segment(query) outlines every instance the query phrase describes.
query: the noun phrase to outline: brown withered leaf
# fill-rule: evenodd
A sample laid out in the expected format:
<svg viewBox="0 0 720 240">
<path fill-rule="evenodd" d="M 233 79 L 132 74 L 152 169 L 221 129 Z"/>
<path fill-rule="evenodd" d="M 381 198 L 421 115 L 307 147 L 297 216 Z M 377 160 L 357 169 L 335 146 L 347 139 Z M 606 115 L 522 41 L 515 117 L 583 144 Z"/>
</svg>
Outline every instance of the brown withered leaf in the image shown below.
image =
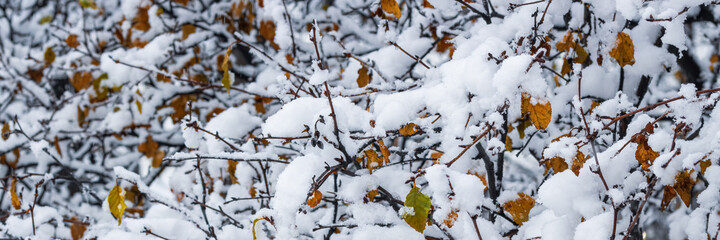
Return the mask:
<svg viewBox="0 0 720 240">
<path fill-rule="evenodd" d="M 399 6 L 396 0 L 381 0 L 381 8 L 386 12 L 394 15 L 395 18 L 398 19 L 401 17 L 401 11 Z"/>
<path fill-rule="evenodd" d="M 358 70 L 358 77 L 356 81 L 358 85 L 358 87 L 362 88 L 369 84 L 369 83 L 371 80 L 369 75 L 368 74 L 368 69 L 364 66 Z"/>
<path fill-rule="evenodd" d="M 662 197 L 661 207 L 661 211 L 664 211 L 670 203 L 676 196 L 676 192 L 673 188 L 672 186 L 664 186 L 663 199 Z"/>
<path fill-rule="evenodd" d="M 578 151 L 572 163 L 571 169 L 576 176 L 580 175 L 579 174 L 580 169 L 582 168 L 585 162 L 588 158 L 582 152 Z"/>
<path fill-rule="evenodd" d="M 65 41 L 68 46 L 72 48 L 77 48 L 79 46 L 79 42 L 77 41 L 77 37 L 79 37 L 75 34 L 70 34 L 66 39 Z"/>
<path fill-rule="evenodd" d="M 228 168 L 227 170 L 229 174 L 231 181 L 233 184 L 237 184 L 239 183 L 237 177 L 235 176 L 236 168 L 236 167 L 238 163 L 237 161 L 229 160 L 227 160 L 228 164 Z"/>
<path fill-rule="evenodd" d="M 59 140 L 58 136 L 56 136 L 54 137 L 54 141 L 53 143 L 56 150 L 61 157 L 62 157 L 62 153 L 61 148 L 59 144 Z"/>
<path fill-rule="evenodd" d="M 262 21 L 260 24 L 260 28 L 259 30 L 260 34 L 265 40 L 269 41 L 271 46 L 276 50 L 278 50 L 279 46 L 274 42 L 274 38 L 276 33 L 276 26 L 274 22 L 272 21 Z"/>
<path fill-rule="evenodd" d="M 626 65 L 632 65 L 635 63 L 634 54 L 634 45 L 632 40 L 628 34 L 624 32 L 620 32 L 617 34 L 617 38 L 615 42 L 615 46 L 609 53 L 610 56 L 615 59 L 622 68 Z"/>
<path fill-rule="evenodd" d="M 172 0 L 175 2 L 180 4 L 184 6 L 188 6 L 187 5 L 190 0 Z"/>
<path fill-rule="evenodd" d="M 366 158 L 366 165 L 371 175 L 373 170 L 373 169 L 377 168 L 383 165 L 383 160 L 375 151 L 371 149 L 364 150 L 364 154 Z"/>
<path fill-rule="evenodd" d="M 255 187 L 250 187 L 250 189 L 248 191 L 249 196 L 253 198 L 255 198 L 257 193 L 257 189 L 256 191 Z"/>
<path fill-rule="evenodd" d="M 527 114 L 535 127 L 538 129 L 545 129 L 549 124 L 552 118 L 552 109 L 551 105 L 549 101 L 545 101 L 541 104 L 542 100 L 538 100 L 535 104 L 532 103 L 530 94 L 524 93 L 522 94 L 521 109 L 522 114 Z"/>
<path fill-rule="evenodd" d="M 518 195 L 519 197 L 515 200 L 503 203 L 503 209 L 507 212 L 512 216 L 513 221 L 519 225 L 521 225 L 529 219 L 528 215 L 529 215 L 531 209 L 534 207 L 535 201 L 531 196 L 529 196 L 522 192 L 519 192 Z"/>
<path fill-rule="evenodd" d="M 449 228 L 452 228 L 454 224 L 458 217 L 458 211 L 453 209 L 443 221 L 443 224 Z"/>
<path fill-rule="evenodd" d="M 321 202 L 323 194 L 318 190 L 315 190 L 310 198 L 306 202 L 309 207 L 314 207 L 318 205 Z"/>
<path fill-rule="evenodd" d="M 131 27 L 141 31 L 146 32 L 150 29 L 148 10 L 150 7 L 150 5 L 143 7 L 138 7 L 137 13 L 135 17 L 133 19 L 134 24 Z"/>
<path fill-rule="evenodd" d="M 650 166 L 652 165 L 654 161 L 660 154 L 656 152 L 648 145 L 647 139 L 644 134 L 640 134 L 635 137 L 635 141 L 638 145 L 637 149 L 635 153 L 636 160 L 640 163 L 643 170 L 648 171 Z"/>
<path fill-rule="evenodd" d="M 148 135 L 146 138 L 146 141 L 138 145 L 138 151 L 145 154 L 144 155 L 144 156 L 149 158 L 154 156 L 159 146 L 159 144 L 153 140 L 152 136 Z"/>
<path fill-rule="evenodd" d="M 34 69 L 28 68 L 27 73 L 29 77 L 35 81 L 35 82 L 40 83 L 44 75 L 43 70 L 42 68 L 38 69 Z"/>
<path fill-rule="evenodd" d="M 430 154 L 430 157 L 433 159 L 438 159 L 442 157 L 444 153 L 442 152 L 434 152 Z"/>
<path fill-rule="evenodd" d="M 13 177 L 11 180 L 10 189 L 11 199 L 11 203 L 13 207 L 13 208 L 17 210 L 21 208 L 21 202 L 17 194 L 16 189 L 17 182 L 17 178 Z"/>
<path fill-rule="evenodd" d="M 5 142 L 9 137 L 10 131 L 9 123 L 7 122 L 5 122 L 2 127 L 1 134 L 2 132 L 2 138 Z"/>
<path fill-rule="evenodd" d="M 564 76 L 571 72 L 572 70 L 571 64 L 567 58 L 563 58 L 563 64 L 562 64 L 560 73 L 563 77 Z"/>
<path fill-rule="evenodd" d="M 366 195 L 366 198 L 367 196 L 369 202 L 373 202 L 375 197 L 379 194 L 379 191 L 376 187 L 376 189 L 368 191 Z"/>
<path fill-rule="evenodd" d="M 45 66 L 48 66 L 53 63 L 56 57 L 56 55 L 52 48 L 51 47 L 47 47 L 44 53 L 44 56 Z"/>
<path fill-rule="evenodd" d="M 712 165 L 712 163 L 711 159 L 704 159 L 699 162 L 700 170 L 701 174 L 703 174 L 704 175 L 707 168 Z"/>
<path fill-rule="evenodd" d="M 688 171 L 682 171 L 675 176 L 675 183 L 673 184 L 673 188 L 677 193 L 680 198 L 685 204 L 688 208 L 691 202 L 692 189 L 696 182 L 696 180 L 692 178 L 692 174 L 694 170 Z"/>
<path fill-rule="evenodd" d="M 85 225 L 85 224 L 73 222 L 70 227 L 71 235 L 72 239 L 75 240 L 80 240 L 84 236 L 84 232 L 85 232 L 87 228 Z M 73 219 L 73 220 L 78 221 L 74 216 Z"/>
<path fill-rule="evenodd" d="M 556 43 L 556 49 L 560 52 L 566 51 L 573 47 L 575 43 L 574 44 L 572 33 L 572 31 L 568 31 L 559 42 Z"/>
<path fill-rule="evenodd" d="M 433 5 L 428 2 L 428 0 L 423 0 L 423 7 L 428 8 L 434 9 L 435 7 Z"/>
<path fill-rule="evenodd" d="M 563 158 L 559 157 L 554 157 L 550 159 L 547 159 L 544 164 L 545 166 L 545 175 L 551 169 L 553 170 L 555 174 L 562 172 L 568 169 L 568 165 Z"/>
<path fill-rule="evenodd" d="M 196 28 L 195 25 L 191 24 L 185 24 L 181 27 L 182 31 L 182 40 L 183 40 L 187 39 L 190 35 L 196 32 Z"/>
<path fill-rule="evenodd" d="M 89 87 L 93 81 L 92 74 L 89 72 L 77 72 L 73 74 L 73 75 L 69 80 L 71 84 L 77 92 L 78 91 L 85 89 Z"/>
<path fill-rule="evenodd" d="M 412 123 L 409 123 L 405 125 L 400 129 L 399 128 L 399 133 L 404 136 L 409 136 L 413 135 L 418 132 L 418 128 L 416 124 Z"/>
<path fill-rule="evenodd" d="M 381 150 L 382 156 L 385 164 L 390 163 L 389 156 L 390 156 L 390 152 L 389 150 L 382 140 L 377 140 L 378 144 Z"/>
</svg>

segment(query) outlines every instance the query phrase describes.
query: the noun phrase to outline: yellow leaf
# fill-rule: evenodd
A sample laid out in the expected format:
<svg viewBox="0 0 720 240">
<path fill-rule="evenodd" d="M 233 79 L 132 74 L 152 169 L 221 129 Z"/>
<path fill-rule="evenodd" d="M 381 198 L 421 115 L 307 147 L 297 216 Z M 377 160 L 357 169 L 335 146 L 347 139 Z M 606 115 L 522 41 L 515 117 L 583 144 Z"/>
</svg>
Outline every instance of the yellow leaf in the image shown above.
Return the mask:
<svg viewBox="0 0 720 240">
<path fill-rule="evenodd" d="M 430 157 L 433 159 L 438 159 L 442 157 L 444 153 L 442 152 L 435 152 L 431 153 Z"/>
<path fill-rule="evenodd" d="M 518 124 L 516 128 L 518 132 L 520 138 L 522 139 L 526 136 L 525 131 L 526 128 L 532 125 L 532 121 L 528 118 L 523 118 Z"/>
<path fill-rule="evenodd" d="M 237 161 L 229 160 L 227 160 L 228 164 L 228 168 L 227 170 L 228 172 L 232 183 L 237 184 L 239 183 L 237 177 L 235 176 L 236 168 L 236 167 L 238 163 Z M 254 188 L 251 188 L 251 190 L 254 190 Z"/>
<path fill-rule="evenodd" d="M 221 82 L 223 86 L 226 90 L 228 94 L 232 84 L 230 80 L 229 65 L 229 57 L 231 52 L 232 46 L 231 44 L 226 51 L 226 52 L 222 66 L 223 72 L 224 70 L 223 77 L 221 81 Z"/>
<path fill-rule="evenodd" d="M 381 8 L 386 12 L 394 15 L 396 19 L 399 19 L 401 16 L 401 11 L 397 2 L 395 1 L 397 0 L 381 0 Z"/>
<path fill-rule="evenodd" d="M 545 101 L 544 103 L 540 103 L 540 100 L 534 104 L 531 103 L 531 97 L 528 93 L 523 93 L 522 96 L 521 106 L 521 110 L 522 114 L 528 114 L 534 126 L 538 129 L 546 129 L 550 122 L 552 117 L 552 110 L 551 105 L 549 101 Z"/>
<path fill-rule="evenodd" d="M 45 16 L 40 19 L 39 24 L 42 24 L 40 25 L 51 22 L 53 19 L 53 17 L 51 16 Z"/>
<path fill-rule="evenodd" d="M 404 204 L 404 206 L 408 208 L 412 208 L 412 212 L 408 212 L 404 213 L 402 217 L 412 228 L 421 233 L 423 232 L 427 225 L 428 213 L 431 208 L 431 199 L 426 195 L 419 191 L 419 188 L 413 187 L 406 197 Z"/>
<path fill-rule="evenodd" d="M 418 132 L 417 125 L 413 123 L 409 123 L 405 125 L 400 129 L 399 128 L 399 133 L 404 136 L 409 136 L 413 135 Z"/>
<path fill-rule="evenodd" d="M 684 203 L 688 208 L 691 202 L 692 189 L 696 182 L 696 180 L 692 178 L 692 174 L 694 170 L 688 171 L 683 171 L 679 173 L 675 176 L 675 183 L 673 184 L 673 188 Z"/>
<path fill-rule="evenodd" d="M 615 43 L 615 47 L 610 51 L 609 55 L 616 60 L 621 67 L 623 67 L 626 65 L 632 65 L 635 63 L 634 54 L 634 47 L 633 42 L 629 35 L 623 32 L 619 32 Z"/>
<path fill-rule="evenodd" d="M 563 37 L 556 45 L 557 50 L 560 52 L 566 51 L 573 47 L 574 43 L 572 33 L 572 31 L 568 31 Z"/>
<path fill-rule="evenodd" d="M 525 194 L 526 193 L 519 192 L 518 195 L 520 197 L 512 201 L 507 202 L 503 204 L 503 209 L 511 215 L 514 222 L 521 225 L 529 219 L 528 216 L 535 203 L 535 201 L 532 197 Z"/>
<path fill-rule="evenodd" d="M 182 31 L 182 40 L 184 40 L 188 38 L 189 36 L 190 35 L 196 32 L 196 27 L 192 24 L 186 24 L 181 27 Z"/>
<path fill-rule="evenodd" d="M 10 190 L 11 198 L 11 202 L 14 209 L 16 209 L 16 210 L 21 208 L 21 202 L 17 194 L 16 189 L 17 182 L 17 178 L 13 177 L 11 180 Z"/>
<path fill-rule="evenodd" d="M 97 7 L 97 6 L 94 0 L 79 0 L 79 4 L 84 8 L 89 8 L 96 9 Z"/>
<path fill-rule="evenodd" d="M 365 87 L 370 81 L 370 77 L 368 74 L 368 69 L 364 66 L 362 66 L 362 68 L 358 70 L 358 74 L 357 83 L 359 88 Z"/>
<path fill-rule="evenodd" d="M 136 106 L 139 113 L 140 114 L 142 114 L 142 103 L 138 100 L 136 100 Z"/>
<path fill-rule="evenodd" d="M 77 40 L 77 35 L 73 34 L 70 34 L 66 39 L 65 41 L 68 46 L 72 48 L 78 48 L 76 47 L 80 45 L 79 44 Z"/>
<path fill-rule="evenodd" d="M 323 194 L 318 190 L 315 190 L 312 195 L 307 201 L 307 205 L 310 207 L 314 207 L 318 205 L 321 202 Z"/>
<path fill-rule="evenodd" d="M 47 47 L 44 53 L 44 57 L 45 65 L 47 66 L 53 63 L 56 57 L 56 55 L 54 51 L 53 51 L 51 47 Z"/>
<path fill-rule="evenodd" d="M 648 171 L 650 166 L 652 165 L 654 161 L 660 154 L 656 152 L 648 145 L 647 138 L 641 134 L 636 137 L 634 142 L 638 144 L 637 149 L 635 153 L 636 160 L 640 163 L 643 170 Z"/>
<path fill-rule="evenodd" d="M 112 214 L 118 221 L 118 225 L 120 225 L 122 220 L 123 215 L 127 206 L 125 200 L 124 192 L 120 186 L 115 185 L 113 189 L 109 192 L 108 197 L 108 203 L 109 209 Z"/>
</svg>

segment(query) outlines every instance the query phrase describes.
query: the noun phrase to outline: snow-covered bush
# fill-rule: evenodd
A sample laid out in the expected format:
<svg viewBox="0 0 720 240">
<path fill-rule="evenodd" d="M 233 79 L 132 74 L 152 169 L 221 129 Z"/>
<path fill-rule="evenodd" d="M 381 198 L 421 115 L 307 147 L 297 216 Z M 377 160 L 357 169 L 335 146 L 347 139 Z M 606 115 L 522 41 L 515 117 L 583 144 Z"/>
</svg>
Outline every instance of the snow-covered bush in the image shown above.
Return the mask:
<svg viewBox="0 0 720 240">
<path fill-rule="evenodd" d="M 0 197 L 0 238 L 72 239 L 562 239 L 717 239 L 720 225 L 720 121 L 718 78 L 720 42 L 720 8 L 709 0 L 169 0 L 0 0 L 0 169 L 3 191 Z"/>
</svg>

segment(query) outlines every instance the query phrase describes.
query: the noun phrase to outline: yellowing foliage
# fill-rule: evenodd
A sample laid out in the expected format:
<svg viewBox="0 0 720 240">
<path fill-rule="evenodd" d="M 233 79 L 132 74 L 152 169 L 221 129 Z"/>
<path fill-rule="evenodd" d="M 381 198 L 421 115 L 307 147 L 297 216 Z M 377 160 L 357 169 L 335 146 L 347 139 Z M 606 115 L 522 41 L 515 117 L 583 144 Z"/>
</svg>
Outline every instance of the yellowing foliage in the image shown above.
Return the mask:
<svg viewBox="0 0 720 240">
<path fill-rule="evenodd" d="M 428 213 L 431 208 L 431 202 L 430 198 L 426 195 L 419 191 L 419 188 L 413 187 L 406 197 L 404 204 L 405 207 L 412 208 L 414 212 L 403 214 L 402 218 L 414 229 L 419 232 L 422 233 L 426 227 L 428 217 Z"/>
<path fill-rule="evenodd" d="M 529 214 L 530 210 L 534 207 L 535 201 L 532 197 L 525 194 L 525 193 L 521 192 L 517 193 L 519 197 L 515 200 L 503 203 L 503 209 L 511 215 L 514 222 L 521 225 L 529 219 Z"/>
<path fill-rule="evenodd" d="M 550 122 L 552 118 L 552 108 L 550 102 L 546 101 L 545 100 L 543 104 L 539 99 L 537 103 L 533 104 L 531 100 L 532 97 L 526 93 L 522 93 L 521 110 L 522 114 L 527 114 L 535 127 L 542 130 L 546 129 Z"/>
<path fill-rule="evenodd" d="M 401 16 L 401 11 L 398 4 L 396 0 L 381 0 L 381 8 L 386 12 L 392 14 L 398 20 Z"/>
<path fill-rule="evenodd" d="M 127 206 L 125 200 L 124 192 L 121 187 L 116 184 L 109 193 L 107 198 L 109 209 L 111 213 L 118 221 L 118 225 L 120 225 L 122 220 L 123 215 Z"/>
<path fill-rule="evenodd" d="M 307 205 L 310 207 L 314 207 L 316 206 L 321 202 L 323 194 L 318 190 L 314 190 L 316 191 L 313 191 L 312 197 L 310 197 L 307 201 Z"/>
<path fill-rule="evenodd" d="M 619 32 L 615 43 L 615 47 L 610 51 L 609 55 L 616 60 L 621 67 L 623 67 L 626 65 L 632 65 L 635 63 L 634 54 L 634 45 L 632 40 L 628 34 L 623 32 Z"/>
</svg>

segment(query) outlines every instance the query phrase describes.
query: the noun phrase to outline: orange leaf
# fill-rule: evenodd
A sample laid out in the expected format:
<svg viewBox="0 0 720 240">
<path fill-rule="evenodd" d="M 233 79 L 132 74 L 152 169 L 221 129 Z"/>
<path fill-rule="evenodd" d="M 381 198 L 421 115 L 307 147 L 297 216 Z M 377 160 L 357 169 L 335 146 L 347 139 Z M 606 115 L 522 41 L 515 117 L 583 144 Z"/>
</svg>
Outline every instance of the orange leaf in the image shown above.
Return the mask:
<svg viewBox="0 0 720 240">
<path fill-rule="evenodd" d="M 559 157 L 554 157 L 545 161 L 545 173 L 546 175 L 549 169 L 553 169 L 554 173 L 556 174 L 562 172 L 567 169 L 568 169 L 568 165 L 563 158 Z"/>
<path fill-rule="evenodd" d="M 374 190 L 368 191 L 366 195 L 366 198 L 367 196 L 369 202 L 373 202 L 375 197 L 378 195 L 379 191 L 380 190 L 376 189 Z"/>
<path fill-rule="evenodd" d="M 399 133 L 404 136 L 409 136 L 413 135 L 418 132 L 418 129 L 416 124 L 412 123 L 409 123 L 405 125 L 400 129 L 399 128 Z"/>
<path fill-rule="evenodd" d="M 509 202 L 503 203 L 503 209 L 511 215 L 514 222 L 521 225 L 529 219 L 528 215 L 529 215 L 531 209 L 534 207 L 535 201 L 532 197 L 525 194 L 526 193 L 519 192 L 518 194 L 519 198 Z"/>
<path fill-rule="evenodd" d="M 634 45 L 632 40 L 628 34 L 623 32 L 619 32 L 615 43 L 615 47 L 610 51 L 609 55 L 616 60 L 621 67 L 623 67 L 626 65 L 632 65 L 635 63 L 634 54 Z"/>
<path fill-rule="evenodd" d="M 443 221 L 443 224 L 447 226 L 448 228 L 452 228 L 454 224 L 455 221 L 457 220 L 458 216 L 457 210 L 452 210 L 448 215 Z"/>
<path fill-rule="evenodd" d="M 373 168 L 374 169 L 383 165 L 383 161 L 374 150 L 369 149 L 364 151 L 364 154 L 367 159 L 367 161 L 366 165 L 369 170 L 369 171 L 372 175 Z"/>
<path fill-rule="evenodd" d="M 315 190 L 312 195 L 312 197 L 307 200 L 307 205 L 310 207 L 314 207 L 318 205 L 322 199 L 322 194 L 319 190 Z"/>
<path fill-rule="evenodd" d="M 435 152 L 431 153 L 430 157 L 433 159 L 437 159 L 441 158 L 444 153 L 442 152 Z"/>
<path fill-rule="evenodd" d="M 69 80 L 71 84 L 77 92 L 78 91 L 88 88 L 91 84 L 93 79 L 92 78 L 92 74 L 89 72 L 85 72 L 79 73 L 81 72 L 77 72 L 73 74 L 73 75 Z"/>
<path fill-rule="evenodd" d="M 401 16 L 401 11 L 397 2 L 395 1 L 397 0 L 381 0 L 381 8 L 386 12 L 394 15 L 396 19 L 399 19 Z"/>
<path fill-rule="evenodd" d="M 588 158 L 582 152 L 578 151 L 578 152 L 573 160 L 572 164 L 571 169 L 576 176 L 578 176 L 579 175 L 579 171 L 583 166 L 585 162 Z"/>
<path fill-rule="evenodd" d="M 382 140 L 378 140 L 378 143 L 381 150 L 381 152 L 383 156 L 384 163 L 386 164 L 390 162 L 389 158 L 390 154 L 391 154 L 389 150 Z"/>
<path fill-rule="evenodd" d="M 521 110 L 522 114 L 528 114 L 534 126 L 538 129 L 546 129 L 550 122 L 552 118 L 552 108 L 550 102 L 546 101 L 544 103 L 540 103 L 540 100 L 537 100 L 537 103 L 533 104 L 531 101 L 531 97 L 528 93 L 523 93 L 522 96 L 521 106 Z"/>
<path fill-rule="evenodd" d="M 16 210 L 21 208 L 21 202 L 17 194 L 16 190 L 17 178 L 13 177 L 11 181 L 10 189 L 11 199 L 12 205 L 15 210 L 16 208 Z"/>
<path fill-rule="evenodd" d="M 265 40 L 269 41 L 271 46 L 275 49 L 279 49 L 279 47 L 274 41 L 274 39 L 276 31 L 276 26 L 274 22 L 272 21 L 262 21 L 260 24 L 260 28 L 259 30 L 260 34 Z"/>
<path fill-rule="evenodd" d="M 640 134 L 635 138 L 635 142 L 639 144 L 635 153 L 636 160 L 641 164 L 643 170 L 648 171 L 650 167 L 654 161 L 660 154 L 656 152 L 648 145 L 645 135 Z"/>
</svg>

